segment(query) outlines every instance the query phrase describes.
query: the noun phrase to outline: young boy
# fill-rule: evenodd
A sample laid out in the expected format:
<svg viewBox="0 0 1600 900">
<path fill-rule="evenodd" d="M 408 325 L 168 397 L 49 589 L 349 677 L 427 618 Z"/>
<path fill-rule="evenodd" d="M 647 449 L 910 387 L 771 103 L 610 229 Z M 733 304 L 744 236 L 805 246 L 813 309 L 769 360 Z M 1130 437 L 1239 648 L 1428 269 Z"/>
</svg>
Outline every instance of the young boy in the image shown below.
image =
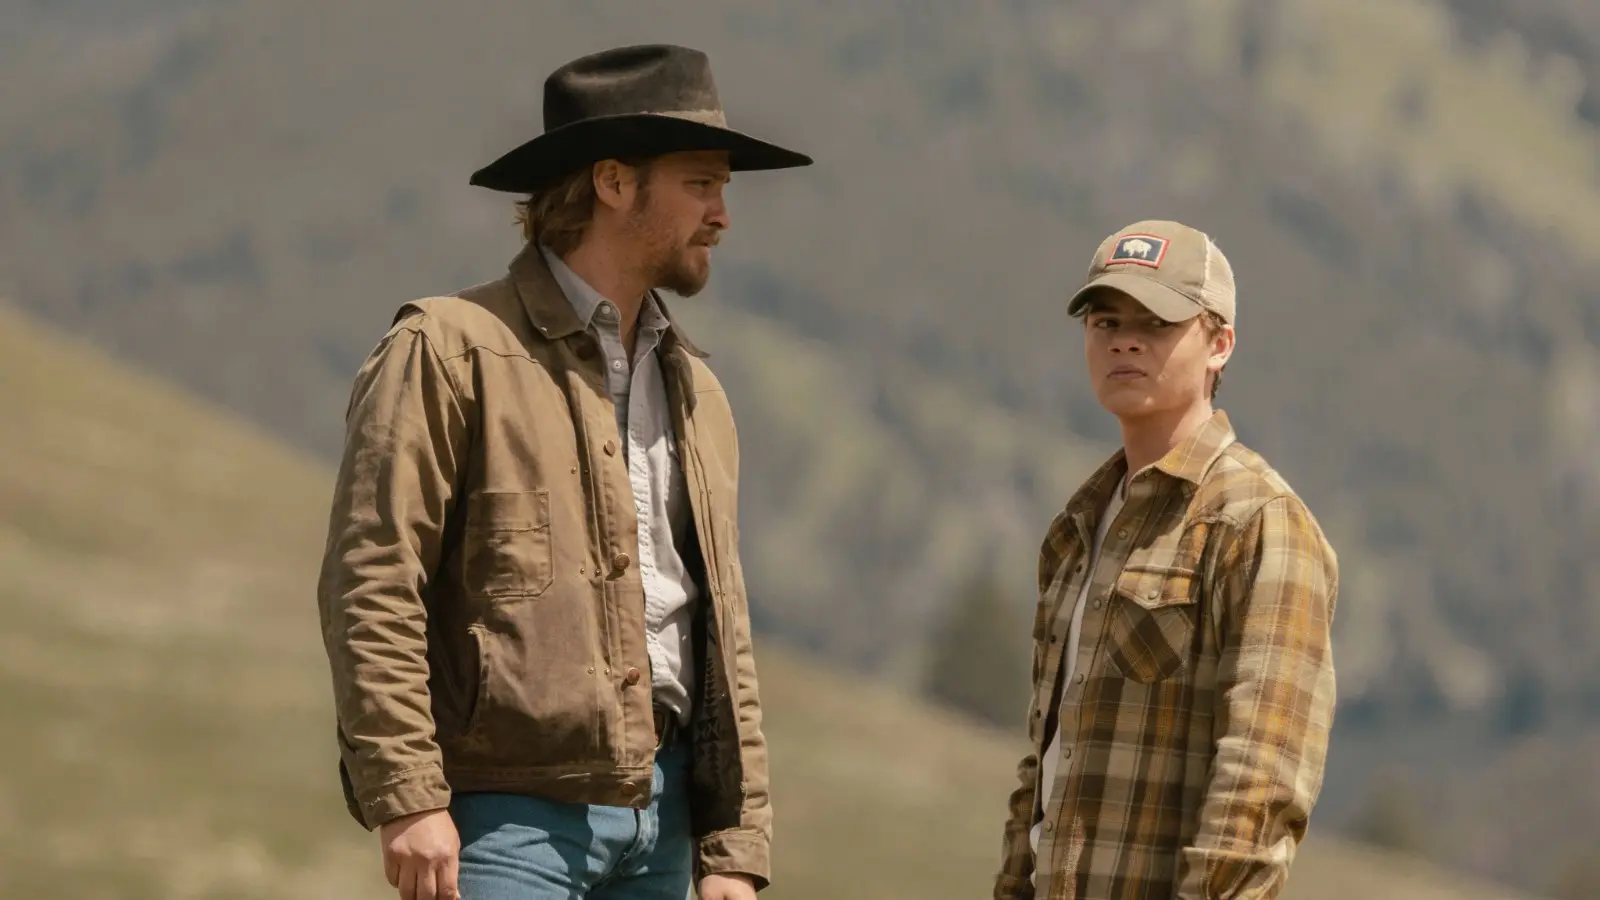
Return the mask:
<svg viewBox="0 0 1600 900">
<path fill-rule="evenodd" d="M 1211 404 L 1235 343 L 1235 285 L 1230 264 L 1207 235 L 1174 221 L 1141 221 L 1104 240 L 1067 312 L 1083 319 L 1088 373 L 1098 400 L 1120 423 L 1124 445 L 1089 478 L 1050 526 L 1041 550 L 1029 734 L 1033 749 L 1018 765 L 1019 786 L 1012 794 L 995 900 L 1054 898 L 1087 900 L 1268 900 L 1279 895 L 1320 788 L 1336 696 L 1330 634 L 1338 582 L 1336 555 L 1303 502 L 1262 457 L 1238 442 L 1226 415 Z"/>
</svg>

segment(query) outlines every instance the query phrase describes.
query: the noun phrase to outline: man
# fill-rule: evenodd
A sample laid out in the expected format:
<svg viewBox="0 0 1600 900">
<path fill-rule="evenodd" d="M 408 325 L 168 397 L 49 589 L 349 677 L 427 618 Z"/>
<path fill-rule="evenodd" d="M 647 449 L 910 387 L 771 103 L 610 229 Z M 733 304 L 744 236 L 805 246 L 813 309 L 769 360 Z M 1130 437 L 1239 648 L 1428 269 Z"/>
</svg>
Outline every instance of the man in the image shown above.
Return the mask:
<svg viewBox="0 0 1600 900">
<path fill-rule="evenodd" d="M 1235 344 L 1235 287 L 1231 265 L 1208 236 L 1174 221 L 1141 221 L 1110 236 L 1097 248 L 1086 284 L 1069 300 L 1068 313 L 1084 319 L 1087 366 L 1096 397 L 1120 423 L 1123 446 L 1088 479 L 1048 529 L 1041 551 L 1029 733 L 1033 751 L 1023 758 L 1010 806 L 995 900 L 1267 900 L 1278 897 L 1320 789 L 1336 694 L 1329 635 L 1337 590 L 1337 558 L 1305 505 L 1265 460 L 1238 441 L 1226 415 L 1211 404 Z"/>
<path fill-rule="evenodd" d="M 727 128 L 705 54 L 676 46 L 638 46 L 601 52 L 566 64 L 545 81 L 544 132 L 474 174 L 473 185 L 528 196 L 519 205 L 526 244 L 502 278 L 455 294 L 406 303 L 355 379 L 319 588 L 319 607 L 332 673 L 345 801 L 358 823 L 380 831 L 384 872 L 403 900 L 589 898 L 684 900 L 696 875 L 703 900 L 748 900 L 770 880 L 767 764 L 737 528 L 738 448 L 728 398 L 656 290 L 692 296 L 708 281 L 710 250 L 730 223 L 722 191 L 731 171 L 807 166 L 811 159 Z"/>
</svg>

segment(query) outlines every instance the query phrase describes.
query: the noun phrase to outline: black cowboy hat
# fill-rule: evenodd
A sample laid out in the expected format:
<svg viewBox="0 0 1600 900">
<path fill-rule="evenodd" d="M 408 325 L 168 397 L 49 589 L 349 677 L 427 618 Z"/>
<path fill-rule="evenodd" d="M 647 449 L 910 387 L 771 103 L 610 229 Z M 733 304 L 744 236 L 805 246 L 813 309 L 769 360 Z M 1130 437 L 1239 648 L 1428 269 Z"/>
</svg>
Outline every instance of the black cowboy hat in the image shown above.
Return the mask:
<svg viewBox="0 0 1600 900">
<path fill-rule="evenodd" d="M 769 170 L 811 165 L 809 157 L 728 128 L 705 53 L 673 45 L 639 45 L 606 50 L 571 61 L 551 74 L 544 83 L 543 132 L 472 174 L 471 185 L 512 193 L 531 193 L 573 171 L 600 160 L 643 158 L 685 150 L 728 150 L 732 170 Z"/>
</svg>

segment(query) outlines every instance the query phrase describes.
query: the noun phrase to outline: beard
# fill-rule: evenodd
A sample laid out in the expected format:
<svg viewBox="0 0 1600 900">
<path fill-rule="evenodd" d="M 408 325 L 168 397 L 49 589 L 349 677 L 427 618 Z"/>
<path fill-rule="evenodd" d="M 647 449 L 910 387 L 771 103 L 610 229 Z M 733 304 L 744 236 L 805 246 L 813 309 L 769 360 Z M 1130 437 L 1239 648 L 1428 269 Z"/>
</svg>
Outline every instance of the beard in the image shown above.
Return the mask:
<svg viewBox="0 0 1600 900">
<path fill-rule="evenodd" d="M 709 256 L 702 257 L 699 244 L 680 245 L 677 250 L 659 259 L 652 271 L 652 280 L 655 286 L 683 297 L 691 297 L 699 293 L 708 283 L 710 271 Z"/>
<path fill-rule="evenodd" d="M 680 238 L 669 222 L 655 210 L 649 202 L 648 191 L 641 191 L 629 218 L 629 230 L 635 234 L 644 250 L 643 270 L 652 288 L 664 289 L 682 297 L 693 297 L 706 286 L 710 276 L 709 248 L 720 242 L 720 232 L 714 228 L 701 229 L 686 240 Z"/>
</svg>

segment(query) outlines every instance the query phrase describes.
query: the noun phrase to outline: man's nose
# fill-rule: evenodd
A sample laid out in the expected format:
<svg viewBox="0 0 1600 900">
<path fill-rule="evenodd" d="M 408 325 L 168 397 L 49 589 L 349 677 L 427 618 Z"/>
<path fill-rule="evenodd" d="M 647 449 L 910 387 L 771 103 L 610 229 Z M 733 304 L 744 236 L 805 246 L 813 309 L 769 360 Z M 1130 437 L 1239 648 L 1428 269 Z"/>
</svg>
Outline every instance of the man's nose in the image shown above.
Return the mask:
<svg viewBox="0 0 1600 900">
<path fill-rule="evenodd" d="M 729 229 L 731 223 L 727 203 L 719 196 L 709 207 L 705 221 L 707 225 L 723 230 Z"/>
</svg>

